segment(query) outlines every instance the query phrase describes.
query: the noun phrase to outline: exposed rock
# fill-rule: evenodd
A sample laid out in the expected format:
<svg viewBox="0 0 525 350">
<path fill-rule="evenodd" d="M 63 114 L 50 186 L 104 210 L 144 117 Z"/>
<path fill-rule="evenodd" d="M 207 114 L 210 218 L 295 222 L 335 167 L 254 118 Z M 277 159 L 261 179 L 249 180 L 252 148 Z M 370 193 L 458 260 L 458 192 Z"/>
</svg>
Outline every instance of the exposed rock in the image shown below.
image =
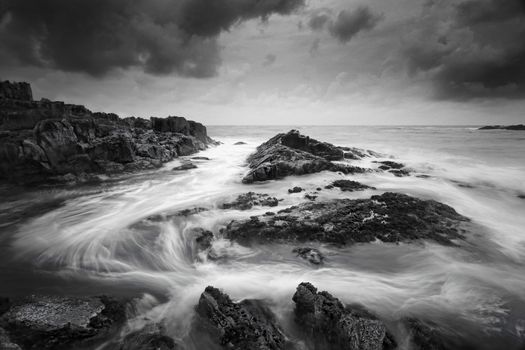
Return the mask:
<svg viewBox="0 0 525 350">
<path fill-rule="evenodd" d="M 155 324 L 149 324 L 142 329 L 131 333 L 126 336 L 122 342 L 119 350 L 169 350 L 180 349 L 175 343 L 173 339 L 165 335 L 163 329 L 159 326 Z"/>
<path fill-rule="evenodd" d="M 393 349 L 396 345 L 394 339 L 388 334 L 385 324 L 360 306 L 345 306 L 337 299 L 327 292 L 319 292 L 311 283 L 300 283 L 293 297 L 295 304 L 295 320 L 302 330 L 310 339 L 316 349 L 325 349 L 372 350 Z"/>
<path fill-rule="evenodd" d="M 93 113 L 84 107 L 46 100 L 32 101 L 30 84 L 2 82 L 0 86 L 0 181 L 18 182 L 23 184 L 78 179 L 85 178 L 87 174 L 114 173 L 155 168 L 181 155 L 188 155 L 204 149 L 213 142 L 206 134 L 206 128 L 201 124 L 178 117 L 165 119 L 153 118 L 154 123 L 148 120 L 133 117 L 122 119 L 111 113 Z"/>
<path fill-rule="evenodd" d="M 350 244 L 360 242 L 371 242 L 378 240 L 385 242 L 407 242 L 418 239 L 428 239 L 447 245 L 453 245 L 452 239 L 463 239 L 463 229 L 461 224 L 469 219 L 460 215 L 451 207 L 433 200 L 423 200 L 402 194 L 388 192 L 381 195 L 375 195 L 368 199 L 338 199 L 322 202 L 310 202 L 281 210 L 274 216 L 254 216 L 247 220 L 234 220 L 222 231 L 223 235 L 242 244 L 249 244 L 253 242 L 298 242 L 315 241 L 339 244 Z"/>
<path fill-rule="evenodd" d="M 212 232 L 201 228 L 197 228 L 193 231 L 195 231 L 195 237 L 196 235 L 195 241 L 197 245 L 197 249 L 200 251 L 204 251 L 210 248 L 211 248 L 214 236 Z"/>
<path fill-rule="evenodd" d="M 236 145 L 245 145 L 246 143 L 247 142 L 240 141 L 233 144 Z"/>
<path fill-rule="evenodd" d="M 69 349 L 96 345 L 106 340 L 118 330 L 125 320 L 125 307 L 123 303 L 106 297 L 78 298 L 73 298 L 53 296 L 34 296 L 15 303 L 1 318 L 1 323 L 12 341 L 25 349 Z"/>
<path fill-rule="evenodd" d="M 424 323 L 419 320 L 412 318 L 406 318 L 403 322 L 408 332 L 415 349 L 434 350 L 450 350 L 454 348 L 447 344 L 445 338 L 437 329 L 436 325 L 431 325 Z"/>
<path fill-rule="evenodd" d="M 299 193 L 303 191 L 303 188 L 296 186 L 291 189 L 288 189 L 288 193 Z"/>
<path fill-rule="evenodd" d="M 393 174 L 398 177 L 401 177 L 410 175 L 410 170 L 406 169 L 404 164 L 392 161 L 376 161 L 373 163 L 377 163 L 381 164 L 378 168 L 382 170 L 387 171 Z"/>
<path fill-rule="evenodd" d="M 363 190 L 368 189 L 376 189 L 373 187 L 371 187 L 360 183 L 356 181 L 348 180 L 345 179 L 341 180 L 337 180 L 333 182 L 329 185 L 324 188 L 330 189 L 336 187 L 341 189 L 341 191 L 348 191 L 350 192 Z"/>
<path fill-rule="evenodd" d="M 517 124 L 519 125 L 514 125 L 504 126 L 500 125 L 486 126 L 478 128 L 478 130 L 520 130 L 525 130 L 525 125 L 521 124 Z"/>
<path fill-rule="evenodd" d="M 293 249 L 293 253 L 296 253 L 297 255 L 313 264 L 317 265 L 322 264 L 325 258 L 321 252 L 318 249 L 306 247 L 299 247 L 301 248 L 297 248 Z"/>
<path fill-rule="evenodd" d="M 235 201 L 228 203 L 221 204 L 222 209 L 229 209 L 246 210 L 250 209 L 254 206 L 265 206 L 274 207 L 278 205 L 279 201 L 277 198 L 269 196 L 268 194 L 263 194 L 251 192 L 247 192 L 249 193 L 242 194 L 237 197 Z"/>
<path fill-rule="evenodd" d="M 212 339 L 225 348 L 230 349 L 244 350 L 253 349 L 270 350 L 285 349 L 285 338 L 272 313 L 261 301 L 255 300 L 244 300 L 238 303 L 232 302 L 228 295 L 213 287 L 210 286 L 205 289 L 200 298 L 196 310 L 201 319 L 196 325 L 205 329 Z"/>
<path fill-rule="evenodd" d="M 257 147 L 256 152 L 248 157 L 248 164 L 250 169 L 243 179 L 243 183 L 250 183 L 282 178 L 291 175 L 301 175 L 319 172 L 326 170 L 347 174 L 365 172 L 365 169 L 344 164 L 333 163 L 332 160 L 344 160 L 344 152 L 338 147 L 328 143 L 318 141 L 302 135 L 297 130 L 293 130 L 285 134 L 283 133 L 277 135 L 266 142 Z"/>
<path fill-rule="evenodd" d="M 198 160 L 209 161 L 210 159 L 211 158 L 200 156 L 196 156 L 198 157 L 191 157 L 192 160 Z"/>
<path fill-rule="evenodd" d="M 197 168 L 198 167 L 194 164 L 190 162 L 186 162 L 182 164 L 171 169 L 174 171 L 181 171 L 193 169 Z"/>
<path fill-rule="evenodd" d="M 310 200 L 310 201 L 314 201 L 316 200 L 318 196 L 313 194 L 305 194 L 304 198 Z"/>
</svg>

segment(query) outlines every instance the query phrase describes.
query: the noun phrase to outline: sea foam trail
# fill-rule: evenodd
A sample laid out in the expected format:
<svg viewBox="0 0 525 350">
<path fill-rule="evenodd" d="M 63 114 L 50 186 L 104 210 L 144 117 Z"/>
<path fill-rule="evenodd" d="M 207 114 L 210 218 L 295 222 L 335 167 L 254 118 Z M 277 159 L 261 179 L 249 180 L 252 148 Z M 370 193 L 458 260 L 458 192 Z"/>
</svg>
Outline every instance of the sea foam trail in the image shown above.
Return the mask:
<svg viewBox="0 0 525 350">
<path fill-rule="evenodd" d="M 479 232 L 472 232 L 462 248 L 444 247 L 430 243 L 400 244 L 364 244 L 341 249 L 325 246 L 318 246 L 327 257 L 327 265 L 318 269 L 297 258 L 288 245 L 243 247 L 222 239 L 214 241 L 214 248 L 225 258 L 214 262 L 195 254 L 193 227 L 201 227 L 216 232 L 231 220 L 264 214 L 269 208 L 255 208 L 245 211 L 219 209 L 220 204 L 248 191 L 266 193 L 283 199 L 273 211 L 303 202 L 304 193 L 289 195 L 287 189 L 297 185 L 311 191 L 345 176 L 335 173 L 321 173 L 247 186 L 241 183 L 245 159 L 263 139 L 244 137 L 248 145 L 234 146 L 235 139 L 222 138 L 224 144 L 198 154 L 212 160 L 196 162 L 199 168 L 183 172 L 171 172 L 174 162 L 149 175 L 145 181 L 123 180 L 101 191 L 79 190 L 78 197 L 69 197 L 62 205 L 19 226 L 12 240 L 12 250 L 20 260 L 31 261 L 41 269 L 78 279 L 147 286 L 157 297 L 147 296 L 139 303 L 142 308 L 131 326 L 138 327 L 145 317 L 167 323 L 171 335 L 188 342 L 191 315 L 199 296 L 208 284 L 222 288 L 235 299 L 252 298 L 267 299 L 281 319 L 286 320 L 291 311 L 291 296 L 299 282 L 308 281 L 348 302 L 359 302 L 387 319 L 410 315 L 422 315 L 447 324 L 457 317 L 461 320 L 454 326 L 467 332 L 472 328 L 490 332 L 504 331 L 517 334 L 513 323 L 505 323 L 506 318 L 523 309 L 525 238 L 523 233 L 525 205 L 509 191 L 507 183 L 502 186 L 465 188 L 453 183 L 452 178 L 478 176 L 486 180 L 495 174 L 475 172 L 478 166 L 465 165 L 457 172 L 449 170 L 446 156 L 435 157 L 436 163 L 420 167 L 421 159 L 406 152 L 400 158 L 419 172 L 428 174 L 430 178 L 407 177 L 397 178 L 390 174 L 376 173 L 357 175 L 353 178 L 378 189 L 354 193 L 321 190 L 318 200 L 340 197 L 363 198 L 386 191 L 397 191 L 428 199 L 435 199 L 450 205 L 463 215 L 470 217 L 479 228 Z M 188 217 L 173 217 L 168 214 L 194 207 L 210 209 Z M 522 309 L 510 309 L 509 303 L 519 304 Z M 161 219 L 144 220 L 153 215 L 160 215 Z"/>
</svg>

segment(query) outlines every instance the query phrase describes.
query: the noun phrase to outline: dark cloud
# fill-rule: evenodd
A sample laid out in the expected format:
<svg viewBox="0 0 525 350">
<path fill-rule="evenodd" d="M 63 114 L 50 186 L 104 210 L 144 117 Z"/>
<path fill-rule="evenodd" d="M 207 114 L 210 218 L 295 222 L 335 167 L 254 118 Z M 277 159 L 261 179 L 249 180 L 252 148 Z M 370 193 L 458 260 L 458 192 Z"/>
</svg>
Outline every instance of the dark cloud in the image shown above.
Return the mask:
<svg viewBox="0 0 525 350">
<path fill-rule="evenodd" d="M 430 79 L 435 89 L 436 97 L 446 99 L 467 99 L 481 97 L 494 97 L 521 98 L 525 97 L 525 46 L 522 41 L 525 36 L 525 0 L 464 0 L 455 2 L 434 0 L 427 2 L 420 20 L 408 35 L 403 50 L 403 54 L 409 65 L 410 73 Z"/>
<path fill-rule="evenodd" d="M 271 66 L 271 65 L 276 62 L 277 56 L 273 54 L 269 54 L 265 56 L 265 59 L 263 63 L 263 66 Z"/>
<path fill-rule="evenodd" d="M 75 72 L 84 72 L 94 76 L 101 76 L 112 70 L 120 68 L 139 67 L 148 73 L 163 74 L 174 72 L 185 76 L 200 77 L 213 76 L 220 63 L 220 49 L 216 36 L 243 21 L 257 18 L 266 19 L 273 14 L 286 15 L 303 5 L 304 0 L 131 0 L 0 0 L 0 64 L 23 65 L 35 66 Z"/>
<path fill-rule="evenodd" d="M 344 43 L 349 41 L 360 32 L 369 30 L 375 27 L 382 18 L 382 15 L 374 14 L 368 7 L 362 6 L 352 11 L 346 10 L 342 10 L 334 19 L 334 15 L 332 11 L 328 9 L 321 9 L 312 13 L 309 20 L 308 24 L 310 28 L 315 31 L 320 31 L 327 28 L 331 35 Z"/>
<path fill-rule="evenodd" d="M 340 12 L 330 29 L 331 34 L 342 42 L 349 42 L 358 32 L 369 30 L 375 27 L 382 17 L 383 16 L 372 13 L 368 7 L 360 7 L 353 11 L 348 11 L 344 10 Z"/>
</svg>

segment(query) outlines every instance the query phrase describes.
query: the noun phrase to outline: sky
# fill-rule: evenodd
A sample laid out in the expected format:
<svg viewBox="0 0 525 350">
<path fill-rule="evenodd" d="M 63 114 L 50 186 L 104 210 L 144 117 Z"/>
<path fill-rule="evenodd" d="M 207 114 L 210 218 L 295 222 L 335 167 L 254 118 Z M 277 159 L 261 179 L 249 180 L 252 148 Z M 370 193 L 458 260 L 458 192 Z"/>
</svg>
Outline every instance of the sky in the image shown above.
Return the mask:
<svg viewBox="0 0 525 350">
<path fill-rule="evenodd" d="M 177 115 L 212 125 L 246 124 L 251 125 L 332 125 L 453 124 L 468 125 L 525 123 L 525 0 L 178 0 L 0 0 L 0 79 L 31 82 L 34 96 L 84 105 L 94 111 L 114 112 L 121 116 L 158 117 Z"/>
</svg>

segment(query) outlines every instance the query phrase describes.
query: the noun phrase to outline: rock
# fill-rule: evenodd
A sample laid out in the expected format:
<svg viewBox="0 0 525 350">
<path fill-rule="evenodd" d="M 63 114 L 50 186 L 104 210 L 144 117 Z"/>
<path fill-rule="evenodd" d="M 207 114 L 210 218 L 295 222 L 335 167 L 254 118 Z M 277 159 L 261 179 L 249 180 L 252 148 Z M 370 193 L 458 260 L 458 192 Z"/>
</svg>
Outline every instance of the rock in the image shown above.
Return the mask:
<svg viewBox="0 0 525 350">
<path fill-rule="evenodd" d="M 368 189 L 376 189 L 373 187 L 371 187 L 360 183 L 356 181 L 348 180 L 337 180 L 333 182 L 332 181 L 331 185 L 326 186 L 325 188 L 330 189 L 334 187 L 340 188 L 342 192 L 343 191 L 348 191 L 350 192 L 363 190 Z"/>
<path fill-rule="evenodd" d="M 327 292 L 318 292 L 312 284 L 303 282 L 298 286 L 293 298 L 295 305 L 294 313 L 296 322 L 300 328 L 310 339 L 316 349 L 325 349 L 372 350 L 393 349 L 396 345 L 391 335 L 387 333 L 387 329 L 383 322 L 360 306 L 345 306 L 336 298 Z"/>
<path fill-rule="evenodd" d="M 182 164 L 171 169 L 174 171 L 181 171 L 193 169 L 197 168 L 198 167 L 194 164 L 190 162 L 186 162 Z"/>
<path fill-rule="evenodd" d="M 277 206 L 279 201 L 277 198 L 269 196 L 268 194 L 263 194 L 251 192 L 247 192 L 249 193 L 242 194 L 237 197 L 235 201 L 228 203 L 222 204 L 221 209 L 229 209 L 246 210 L 250 209 L 254 206 L 264 206 L 273 207 Z"/>
<path fill-rule="evenodd" d="M 408 318 L 402 321 L 408 332 L 410 339 L 414 346 L 414 349 L 437 350 L 450 350 L 454 348 L 446 344 L 445 337 L 440 333 L 435 325 L 426 324 L 419 320 L 412 318 Z"/>
<path fill-rule="evenodd" d="M 304 190 L 300 187 L 296 186 L 291 189 L 288 189 L 288 193 L 299 193 L 303 191 Z"/>
<path fill-rule="evenodd" d="M 170 350 L 179 349 L 172 338 L 164 335 L 164 331 L 159 325 L 153 324 L 148 324 L 142 329 L 131 333 L 126 336 L 122 342 L 119 350 Z"/>
<path fill-rule="evenodd" d="M 103 342 L 115 334 L 125 321 L 125 305 L 121 302 L 106 297 L 76 298 L 53 296 L 34 296 L 17 302 L 2 317 L 2 325 L 9 335 L 10 339 L 24 349 L 67 349 L 94 346 Z"/>
<path fill-rule="evenodd" d="M 234 145 L 245 145 L 246 143 L 242 141 L 241 141 L 234 143 Z"/>
<path fill-rule="evenodd" d="M 502 126 L 500 125 L 486 126 L 478 128 L 478 130 L 518 130 L 520 131 L 525 130 L 525 125 L 521 124 L 519 124 L 517 125 Z"/>
<path fill-rule="evenodd" d="M 292 252 L 298 254 L 296 255 L 306 260 L 315 265 L 319 265 L 323 263 L 324 259 L 325 259 L 323 255 L 318 249 L 305 247 L 301 247 L 299 248 L 295 248 Z"/>
<path fill-rule="evenodd" d="M 200 251 L 204 251 L 212 247 L 212 242 L 214 238 L 214 236 L 212 232 L 201 228 L 194 229 L 196 237 L 195 241 L 197 245 L 197 249 Z"/>
<path fill-rule="evenodd" d="M 383 164 L 378 167 L 378 168 L 382 170 L 387 171 L 393 174 L 398 177 L 401 177 L 410 175 L 410 171 L 406 169 L 404 164 L 391 161 L 377 161 L 373 162 L 376 163 Z"/>
<path fill-rule="evenodd" d="M 228 349 L 246 350 L 251 349 L 273 350 L 284 349 L 286 344 L 284 335 L 277 323 L 274 315 L 261 301 L 255 300 L 244 300 L 238 303 L 232 302 L 228 295 L 213 287 L 210 286 L 205 289 L 200 298 L 196 310 L 200 320 L 198 325 L 204 329 L 216 343 Z"/>
<path fill-rule="evenodd" d="M 22 350 L 18 345 L 12 342 L 7 333 L 4 329 L 0 327 L 0 350 Z"/>
<path fill-rule="evenodd" d="M 328 143 L 321 142 L 299 134 L 295 129 L 285 134 L 282 133 L 275 136 L 268 141 L 257 147 L 256 152 L 248 157 L 248 165 L 250 169 L 243 179 L 243 183 L 247 184 L 260 181 L 283 178 L 290 175 L 301 175 L 319 172 L 326 170 L 344 173 L 344 174 L 365 172 L 365 169 L 344 164 L 333 163 L 332 160 L 344 160 L 343 152 L 340 148 Z"/>
<path fill-rule="evenodd" d="M 13 182 L 23 184 L 61 182 L 65 175 L 75 178 L 81 178 L 88 174 L 105 174 L 136 171 L 155 168 L 182 155 L 189 155 L 204 149 L 215 142 L 206 135 L 206 129 L 202 124 L 177 117 L 162 119 L 153 117 L 152 121 L 133 117 L 122 119 L 111 113 L 94 113 L 82 106 L 47 100 L 32 101 L 29 83 L 0 83 L 0 182 Z"/>
<path fill-rule="evenodd" d="M 225 237 L 246 245 L 256 242 L 297 242 L 316 241 L 343 245 L 361 242 L 371 242 L 378 240 L 385 242 L 408 242 L 419 239 L 431 240 L 446 245 L 454 245 L 452 240 L 463 239 L 463 223 L 469 220 L 460 215 L 451 207 L 433 200 L 423 200 L 403 194 L 387 192 L 381 195 L 375 195 L 368 199 L 338 199 L 321 202 L 310 202 L 281 210 L 274 216 L 255 216 L 247 220 L 233 220 L 222 231 Z"/>
<path fill-rule="evenodd" d="M 199 157 L 191 157 L 192 160 L 199 160 L 208 161 L 211 159 L 207 157 L 197 156 Z"/>
<path fill-rule="evenodd" d="M 0 82 L 0 99 L 8 99 L 17 100 L 32 101 L 33 99 L 32 94 L 32 90 L 30 84 L 23 82 L 14 82 L 12 83 L 8 81 Z"/>
<path fill-rule="evenodd" d="M 310 201 L 314 201 L 316 200 L 318 196 L 311 194 L 305 194 L 304 198 L 310 200 Z"/>
</svg>

